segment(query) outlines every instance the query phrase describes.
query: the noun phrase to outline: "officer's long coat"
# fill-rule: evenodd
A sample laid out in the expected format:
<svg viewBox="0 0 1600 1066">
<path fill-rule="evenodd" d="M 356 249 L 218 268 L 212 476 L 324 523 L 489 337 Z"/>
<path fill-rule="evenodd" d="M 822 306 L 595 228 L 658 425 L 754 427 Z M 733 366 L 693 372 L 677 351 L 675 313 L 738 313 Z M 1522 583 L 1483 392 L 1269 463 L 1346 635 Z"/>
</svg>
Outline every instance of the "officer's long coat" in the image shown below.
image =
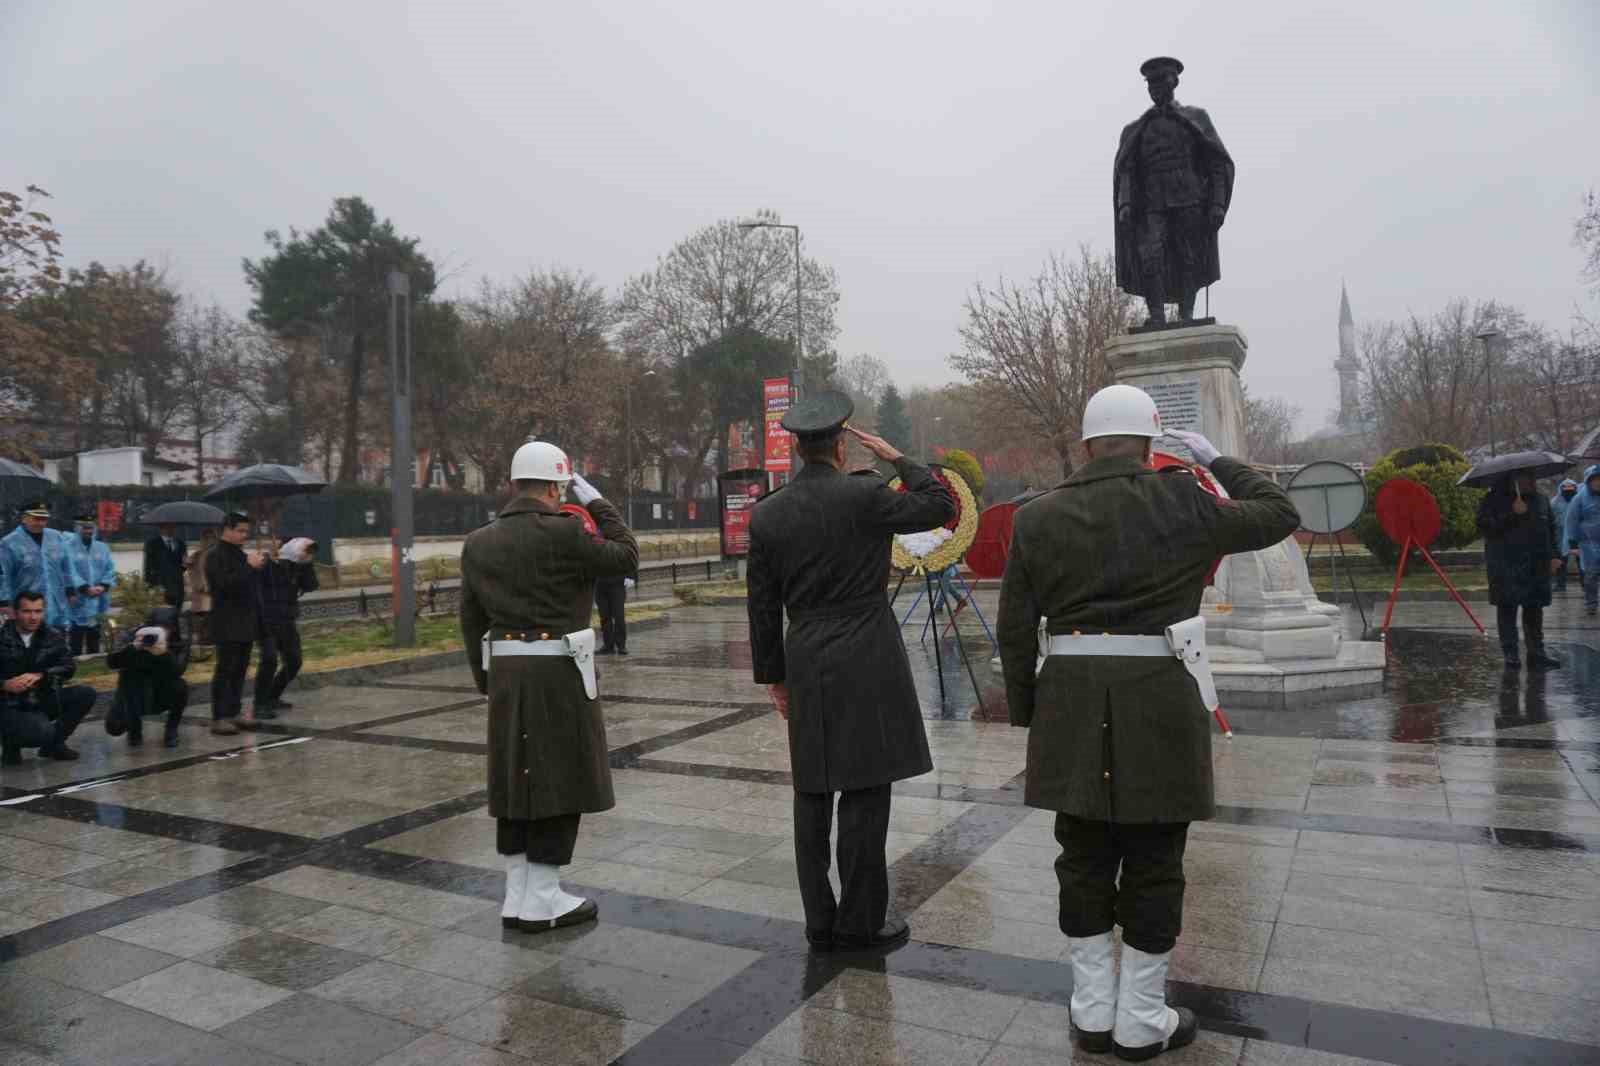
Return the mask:
<svg viewBox="0 0 1600 1066">
<path fill-rule="evenodd" d="M 900 632 L 886 593 L 893 534 L 925 531 L 951 521 L 957 510 L 950 492 L 924 467 L 902 457 L 895 465 L 907 491 L 896 492 L 874 474 L 845 475 L 827 465 L 809 464 L 788 485 L 757 503 L 751 520 L 747 583 L 754 677 L 759 684 L 787 682 L 789 693 L 788 733 L 794 789 L 813 793 L 861 789 L 927 773 L 932 767 L 921 712 Z M 791 616 L 786 640 L 783 631 L 783 609 Z"/>
<path fill-rule="evenodd" d="M 587 506 L 603 539 L 588 534 L 579 518 L 526 499 L 515 499 L 492 523 L 469 534 L 463 549 L 460 624 L 477 689 L 488 694 L 489 810 L 494 817 L 527 820 L 606 810 L 615 805 L 601 701 L 588 699 L 577 667 L 568 656 L 502 657 L 487 671 L 482 667 L 480 641 L 487 632 L 491 639 L 552 639 L 590 628 L 595 579 L 630 574 L 637 568 L 638 546 L 614 505 L 600 498 Z"/>
<path fill-rule="evenodd" d="M 1276 545 L 1299 526 L 1298 512 L 1281 489 L 1240 461 L 1220 457 L 1210 468 L 1233 499 L 1224 501 L 1207 494 L 1187 472 L 1156 473 L 1131 457 L 1093 459 L 1066 482 L 1019 509 L 1002 586 L 998 630 L 1011 724 L 1029 727 L 1025 803 L 1087 819 L 1134 823 L 1203 821 L 1214 814 L 1210 719 L 1194 680 L 1174 657 L 1050 657 L 1036 678 L 1037 624 L 1045 616 L 1050 633 L 1152 635 L 1198 614 L 1207 574 L 1216 557 Z"/>
</svg>

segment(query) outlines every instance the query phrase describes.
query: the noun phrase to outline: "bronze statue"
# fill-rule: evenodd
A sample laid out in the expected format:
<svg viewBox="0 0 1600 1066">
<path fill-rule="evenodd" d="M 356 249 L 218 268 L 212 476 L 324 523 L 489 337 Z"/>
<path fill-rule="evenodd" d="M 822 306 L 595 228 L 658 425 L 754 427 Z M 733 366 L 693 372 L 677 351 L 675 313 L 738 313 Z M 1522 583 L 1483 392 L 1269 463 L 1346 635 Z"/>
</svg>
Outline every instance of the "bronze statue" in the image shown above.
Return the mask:
<svg viewBox="0 0 1600 1066">
<path fill-rule="evenodd" d="M 1196 293 L 1220 278 L 1217 233 L 1230 206 L 1235 166 L 1204 109 L 1180 105 L 1172 98 L 1184 65 L 1171 57 L 1155 57 L 1141 65 L 1153 106 L 1123 130 L 1114 163 L 1115 247 L 1118 285 L 1126 292 L 1144 297 L 1149 313 L 1147 328 L 1167 325 L 1165 303 L 1176 302 L 1182 323 L 1193 323 Z"/>
</svg>

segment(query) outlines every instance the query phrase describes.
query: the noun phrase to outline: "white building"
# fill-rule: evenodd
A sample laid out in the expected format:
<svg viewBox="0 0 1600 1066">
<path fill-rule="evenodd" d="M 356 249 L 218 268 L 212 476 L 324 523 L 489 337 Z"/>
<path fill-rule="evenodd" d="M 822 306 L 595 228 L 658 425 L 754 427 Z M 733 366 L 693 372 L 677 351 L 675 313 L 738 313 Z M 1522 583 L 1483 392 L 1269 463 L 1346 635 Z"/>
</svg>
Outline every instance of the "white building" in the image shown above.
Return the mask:
<svg viewBox="0 0 1600 1066">
<path fill-rule="evenodd" d="M 76 456 L 78 484 L 85 486 L 103 486 L 139 485 L 154 487 L 185 483 L 189 479 L 184 475 L 192 466 L 153 456 L 147 456 L 143 447 L 127 446 L 79 452 Z"/>
</svg>

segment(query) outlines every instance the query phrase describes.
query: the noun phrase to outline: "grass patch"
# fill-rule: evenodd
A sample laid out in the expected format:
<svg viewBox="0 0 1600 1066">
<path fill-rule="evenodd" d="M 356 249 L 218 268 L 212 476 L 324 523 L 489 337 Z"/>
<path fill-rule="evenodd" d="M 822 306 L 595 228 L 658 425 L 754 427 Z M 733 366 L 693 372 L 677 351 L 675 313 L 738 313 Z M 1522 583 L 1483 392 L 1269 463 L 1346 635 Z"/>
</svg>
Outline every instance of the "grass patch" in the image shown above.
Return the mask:
<svg viewBox="0 0 1600 1066">
<path fill-rule="evenodd" d="M 687 606 L 723 604 L 731 600 L 744 600 L 746 596 L 746 587 L 743 581 L 726 581 L 722 582 L 701 582 L 674 586 L 672 592 L 679 602 Z"/>
<path fill-rule="evenodd" d="M 1415 573 L 1416 565 L 1409 566 L 1401 584 L 1401 589 L 1417 591 L 1446 591 L 1446 587 L 1424 562 L 1420 565 L 1424 573 Z M 1387 593 L 1393 587 L 1393 573 L 1358 572 L 1354 575 L 1358 590 Z M 1479 571 L 1451 572 L 1451 581 L 1457 591 L 1464 592 L 1488 589 L 1487 578 Z M 1329 592 L 1335 583 L 1329 575 L 1317 575 L 1312 577 L 1312 586 L 1319 592 Z M 1337 585 L 1340 591 L 1348 594 L 1350 587 L 1347 571 L 1341 570 L 1337 577 Z"/>
</svg>

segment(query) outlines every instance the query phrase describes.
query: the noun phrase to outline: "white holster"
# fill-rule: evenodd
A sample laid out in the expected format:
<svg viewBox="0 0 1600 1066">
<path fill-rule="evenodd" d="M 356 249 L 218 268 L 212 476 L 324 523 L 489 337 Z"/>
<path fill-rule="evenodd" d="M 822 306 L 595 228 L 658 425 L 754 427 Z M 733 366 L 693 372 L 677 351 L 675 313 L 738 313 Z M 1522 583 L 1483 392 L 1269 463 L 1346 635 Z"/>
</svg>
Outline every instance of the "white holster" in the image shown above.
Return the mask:
<svg viewBox="0 0 1600 1066">
<path fill-rule="evenodd" d="M 510 656 L 565 656 L 572 659 L 582 678 L 587 699 L 597 699 L 598 691 L 594 665 L 595 635 L 593 629 L 584 629 L 556 639 L 535 641 L 499 640 L 491 641 L 486 634 L 482 639 L 482 662 L 485 670 L 489 669 L 493 657 Z"/>
<path fill-rule="evenodd" d="M 1037 669 L 1042 670 L 1047 656 L 1162 657 L 1169 655 L 1177 657 L 1197 683 L 1207 711 L 1216 711 L 1219 701 L 1206 648 L 1204 618 L 1197 616 L 1166 628 L 1164 636 L 1093 634 L 1048 634 L 1046 619 L 1041 621 L 1039 633 L 1040 648 Z"/>
</svg>

